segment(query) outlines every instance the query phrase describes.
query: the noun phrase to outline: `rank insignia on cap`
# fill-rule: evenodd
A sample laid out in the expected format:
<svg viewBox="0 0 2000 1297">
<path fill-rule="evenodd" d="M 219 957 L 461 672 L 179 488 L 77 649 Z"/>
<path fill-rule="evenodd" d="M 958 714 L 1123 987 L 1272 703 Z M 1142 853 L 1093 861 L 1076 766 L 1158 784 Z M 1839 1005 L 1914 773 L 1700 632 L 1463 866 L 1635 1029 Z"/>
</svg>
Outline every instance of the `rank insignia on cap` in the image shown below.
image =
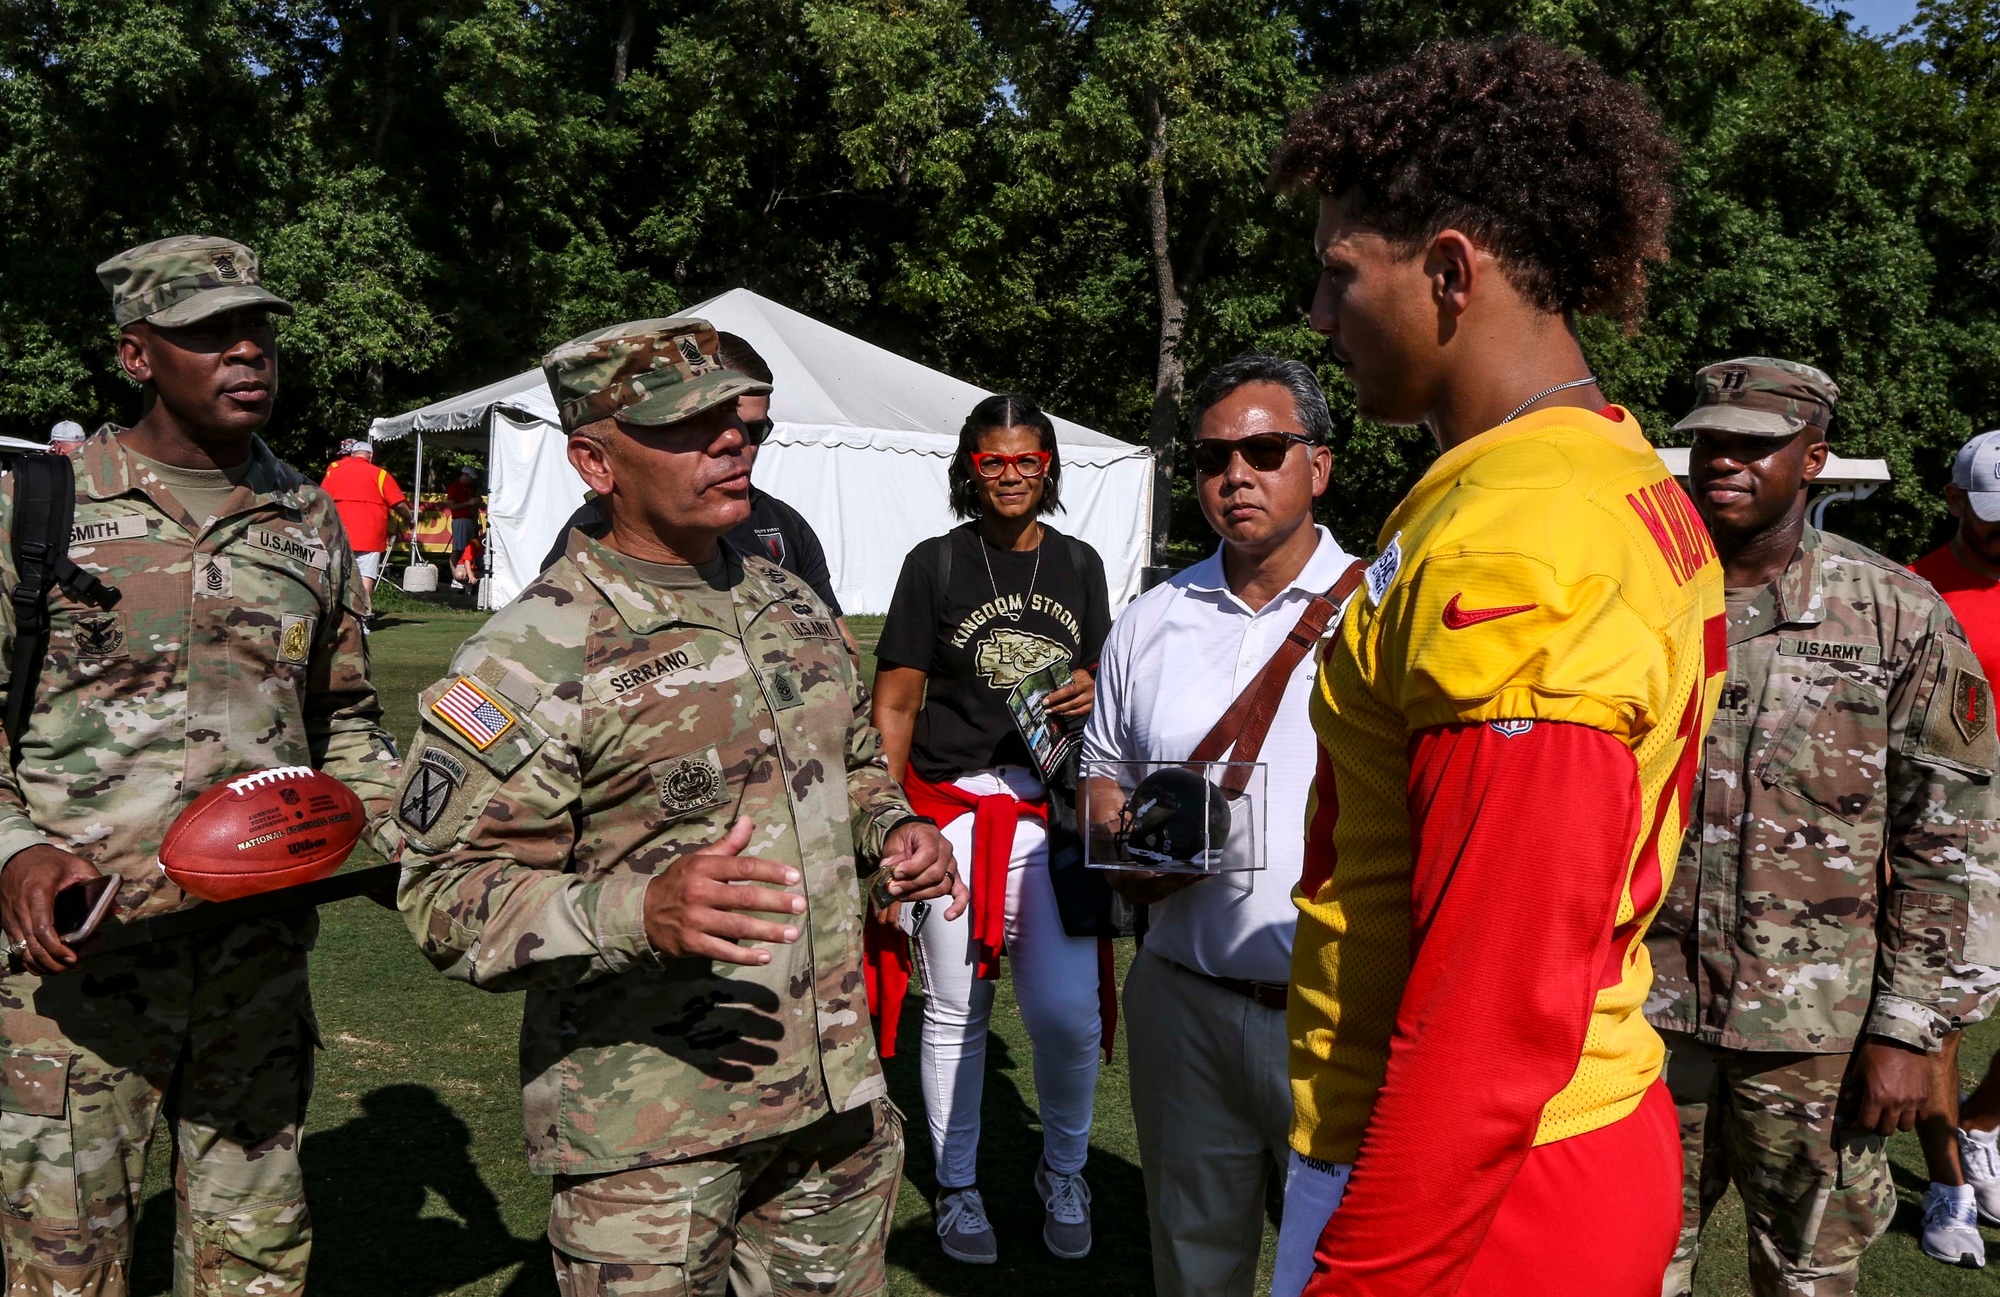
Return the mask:
<svg viewBox="0 0 2000 1297">
<path fill-rule="evenodd" d="M 470 677 L 461 677 L 430 706 L 431 713 L 481 751 L 488 749 L 516 724 L 515 716 Z"/>
<path fill-rule="evenodd" d="M 1970 671 L 1960 668 L 1954 675 L 1951 704 L 1953 722 L 1965 740 L 1972 743 L 1990 723 L 1991 703 L 1988 684 Z"/>
</svg>

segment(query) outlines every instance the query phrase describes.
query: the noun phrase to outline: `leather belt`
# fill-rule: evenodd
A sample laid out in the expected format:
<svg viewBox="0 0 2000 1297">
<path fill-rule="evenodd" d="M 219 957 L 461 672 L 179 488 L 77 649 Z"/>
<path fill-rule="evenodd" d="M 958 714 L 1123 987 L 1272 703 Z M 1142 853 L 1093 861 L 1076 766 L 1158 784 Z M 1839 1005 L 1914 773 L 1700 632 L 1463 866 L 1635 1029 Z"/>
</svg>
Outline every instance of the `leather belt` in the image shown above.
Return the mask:
<svg viewBox="0 0 2000 1297">
<path fill-rule="evenodd" d="M 1189 968 L 1174 961 L 1167 960 L 1174 968 L 1248 999 L 1262 1007 L 1283 1011 L 1288 1007 L 1288 985 L 1220 977 Z"/>
</svg>

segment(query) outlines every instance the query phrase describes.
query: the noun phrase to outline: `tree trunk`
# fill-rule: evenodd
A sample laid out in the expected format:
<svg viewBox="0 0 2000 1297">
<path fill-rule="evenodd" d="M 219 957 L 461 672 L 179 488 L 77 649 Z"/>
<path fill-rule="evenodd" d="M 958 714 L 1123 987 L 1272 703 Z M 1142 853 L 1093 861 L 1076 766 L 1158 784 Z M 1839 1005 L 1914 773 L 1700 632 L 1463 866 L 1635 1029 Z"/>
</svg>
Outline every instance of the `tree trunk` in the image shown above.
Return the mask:
<svg viewBox="0 0 2000 1297">
<path fill-rule="evenodd" d="M 614 57 L 608 118 L 614 126 L 618 120 L 620 103 L 620 91 L 627 77 L 631 47 L 636 31 L 636 0 L 625 0 L 622 9 L 620 28 L 614 44 Z"/>
<path fill-rule="evenodd" d="M 371 162 L 379 163 L 384 152 L 395 106 L 395 76 L 400 44 L 400 4 L 392 3 L 387 8 L 387 28 L 380 64 L 381 85 L 376 122 L 370 153 Z"/>
<path fill-rule="evenodd" d="M 1166 188 L 1166 118 L 1159 88 L 1151 85 L 1145 91 L 1146 197 L 1151 255 L 1155 268 L 1160 310 L 1160 326 L 1155 388 L 1149 425 L 1148 443 L 1155 457 L 1154 497 L 1152 504 L 1151 564 L 1163 563 L 1169 537 L 1180 397 L 1184 386 L 1184 364 L 1180 349 L 1188 314 L 1184 285 L 1178 282 L 1172 259 Z"/>
</svg>

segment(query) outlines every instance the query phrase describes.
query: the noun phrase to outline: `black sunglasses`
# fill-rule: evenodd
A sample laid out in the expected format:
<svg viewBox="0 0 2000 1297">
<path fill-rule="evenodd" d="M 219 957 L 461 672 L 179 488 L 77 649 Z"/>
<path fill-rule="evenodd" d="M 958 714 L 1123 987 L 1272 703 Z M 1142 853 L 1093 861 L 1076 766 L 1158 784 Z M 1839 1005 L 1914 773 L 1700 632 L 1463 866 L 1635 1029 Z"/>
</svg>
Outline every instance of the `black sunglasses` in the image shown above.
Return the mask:
<svg viewBox="0 0 2000 1297">
<path fill-rule="evenodd" d="M 1197 471 L 1205 475 L 1216 475 L 1226 470 L 1232 458 L 1240 452 L 1249 468 L 1261 472 L 1269 472 L 1277 469 L 1283 462 L 1293 443 L 1309 446 L 1318 445 L 1315 438 L 1302 434 L 1282 432 L 1269 432 L 1236 439 L 1208 438 L 1197 439 L 1192 443 L 1191 459 Z"/>
<path fill-rule="evenodd" d="M 743 421 L 745 442 L 752 446 L 760 446 L 770 435 L 774 427 L 774 421 L 768 417 Z"/>
</svg>

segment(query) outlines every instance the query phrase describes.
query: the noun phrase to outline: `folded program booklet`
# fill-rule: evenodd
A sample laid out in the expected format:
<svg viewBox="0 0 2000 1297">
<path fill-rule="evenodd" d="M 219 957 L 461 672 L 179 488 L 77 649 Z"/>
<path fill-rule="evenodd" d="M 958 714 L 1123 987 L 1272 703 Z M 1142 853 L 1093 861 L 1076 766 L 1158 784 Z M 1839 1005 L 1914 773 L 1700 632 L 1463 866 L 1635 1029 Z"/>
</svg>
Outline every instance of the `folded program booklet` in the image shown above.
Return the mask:
<svg viewBox="0 0 2000 1297">
<path fill-rule="evenodd" d="M 1085 723 L 1082 717 L 1062 717 L 1048 712 L 1046 701 L 1050 694 L 1072 681 L 1067 660 L 1051 664 L 1022 678 L 1008 694 L 1009 710 L 1044 780 L 1051 780 L 1080 747 Z"/>
</svg>

